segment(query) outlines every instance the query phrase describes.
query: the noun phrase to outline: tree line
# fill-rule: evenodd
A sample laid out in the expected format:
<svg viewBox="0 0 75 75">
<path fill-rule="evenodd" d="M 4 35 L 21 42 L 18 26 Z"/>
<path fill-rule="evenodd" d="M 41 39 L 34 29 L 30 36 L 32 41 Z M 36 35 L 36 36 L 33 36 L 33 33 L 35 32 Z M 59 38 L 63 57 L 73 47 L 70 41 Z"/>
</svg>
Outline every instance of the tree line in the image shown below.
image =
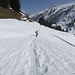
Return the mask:
<svg viewBox="0 0 75 75">
<path fill-rule="evenodd" d="M 19 12 L 20 12 L 20 8 L 21 4 L 20 6 L 20 0 L 0 0 L 0 6 L 4 8 L 7 8 L 11 7 L 14 11 Z"/>
<path fill-rule="evenodd" d="M 48 22 L 48 20 L 45 20 L 43 16 L 41 17 L 40 17 L 38 21 L 40 24 L 48 27 L 51 28 L 62 31 L 64 31 L 68 32 L 68 28 L 65 29 L 67 30 L 62 29 L 60 25 L 56 25 L 56 23 L 52 21 Z"/>
</svg>

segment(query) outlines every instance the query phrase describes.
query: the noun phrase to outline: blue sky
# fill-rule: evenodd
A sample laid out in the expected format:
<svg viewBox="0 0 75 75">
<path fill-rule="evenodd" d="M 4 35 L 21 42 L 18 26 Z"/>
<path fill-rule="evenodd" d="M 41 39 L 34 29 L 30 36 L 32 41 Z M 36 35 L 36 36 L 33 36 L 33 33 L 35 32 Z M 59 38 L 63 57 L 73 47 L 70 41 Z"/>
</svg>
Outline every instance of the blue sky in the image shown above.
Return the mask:
<svg viewBox="0 0 75 75">
<path fill-rule="evenodd" d="M 36 13 L 46 8 L 47 8 L 51 7 L 54 3 L 59 4 L 59 5 L 68 3 L 73 2 L 75 2 L 75 0 L 20 0 L 21 2 L 21 10 L 23 10 L 27 13 Z"/>
</svg>

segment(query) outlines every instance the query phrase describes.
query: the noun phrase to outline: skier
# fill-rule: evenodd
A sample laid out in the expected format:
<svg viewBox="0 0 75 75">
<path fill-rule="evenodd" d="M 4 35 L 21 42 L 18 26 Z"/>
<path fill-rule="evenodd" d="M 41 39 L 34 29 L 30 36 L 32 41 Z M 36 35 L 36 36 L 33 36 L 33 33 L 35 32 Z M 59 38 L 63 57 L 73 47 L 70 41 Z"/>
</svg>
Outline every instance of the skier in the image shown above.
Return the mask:
<svg viewBox="0 0 75 75">
<path fill-rule="evenodd" d="M 39 30 L 35 31 L 36 37 L 38 36 L 38 31 Z"/>
</svg>

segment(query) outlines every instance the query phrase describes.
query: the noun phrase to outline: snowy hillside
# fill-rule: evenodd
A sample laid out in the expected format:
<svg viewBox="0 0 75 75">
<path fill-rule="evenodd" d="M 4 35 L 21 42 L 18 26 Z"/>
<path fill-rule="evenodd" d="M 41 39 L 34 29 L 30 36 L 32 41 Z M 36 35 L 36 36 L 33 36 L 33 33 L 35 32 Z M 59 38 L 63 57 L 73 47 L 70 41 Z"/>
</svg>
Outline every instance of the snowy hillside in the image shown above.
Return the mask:
<svg viewBox="0 0 75 75">
<path fill-rule="evenodd" d="M 64 29 L 68 28 L 69 31 L 73 33 L 75 33 L 75 28 L 74 24 L 75 20 L 75 3 L 68 3 L 70 4 L 59 5 L 55 4 L 50 8 L 48 8 L 40 12 L 33 15 L 31 15 L 31 18 L 36 21 L 40 21 L 38 20 L 42 17 L 44 17 L 44 19 L 49 23 L 47 24 L 46 22 L 46 26 L 50 27 L 53 23 L 54 24 L 59 25 Z"/>
<path fill-rule="evenodd" d="M 69 33 L 57 31 L 43 26 L 41 24 L 41 27 L 38 23 L 34 22 L 27 22 L 9 19 L 5 20 L 0 20 L 0 75 L 75 75 L 75 40 L 75 36 Z M 35 31 L 38 30 L 39 32 L 39 33 L 38 37 L 35 37 Z"/>
</svg>

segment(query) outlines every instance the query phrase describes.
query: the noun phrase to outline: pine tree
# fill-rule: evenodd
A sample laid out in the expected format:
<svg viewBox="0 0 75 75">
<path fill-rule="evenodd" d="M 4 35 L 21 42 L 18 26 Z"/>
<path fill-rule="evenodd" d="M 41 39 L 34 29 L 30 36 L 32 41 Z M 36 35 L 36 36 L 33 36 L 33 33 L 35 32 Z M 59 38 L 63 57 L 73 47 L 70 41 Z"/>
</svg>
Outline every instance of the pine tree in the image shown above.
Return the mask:
<svg viewBox="0 0 75 75">
<path fill-rule="evenodd" d="M 1 5 L 1 0 L 0 1 L 0 7 Z"/>
<path fill-rule="evenodd" d="M 43 25 L 45 24 L 45 21 L 43 16 L 41 17 L 40 18 L 38 22 Z"/>
<path fill-rule="evenodd" d="M 14 11 L 19 12 L 20 10 L 20 0 L 10 0 L 10 6 Z"/>
<path fill-rule="evenodd" d="M 0 0 L 0 6 L 5 7 L 3 8 L 8 8 L 8 0 Z"/>
</svg>

